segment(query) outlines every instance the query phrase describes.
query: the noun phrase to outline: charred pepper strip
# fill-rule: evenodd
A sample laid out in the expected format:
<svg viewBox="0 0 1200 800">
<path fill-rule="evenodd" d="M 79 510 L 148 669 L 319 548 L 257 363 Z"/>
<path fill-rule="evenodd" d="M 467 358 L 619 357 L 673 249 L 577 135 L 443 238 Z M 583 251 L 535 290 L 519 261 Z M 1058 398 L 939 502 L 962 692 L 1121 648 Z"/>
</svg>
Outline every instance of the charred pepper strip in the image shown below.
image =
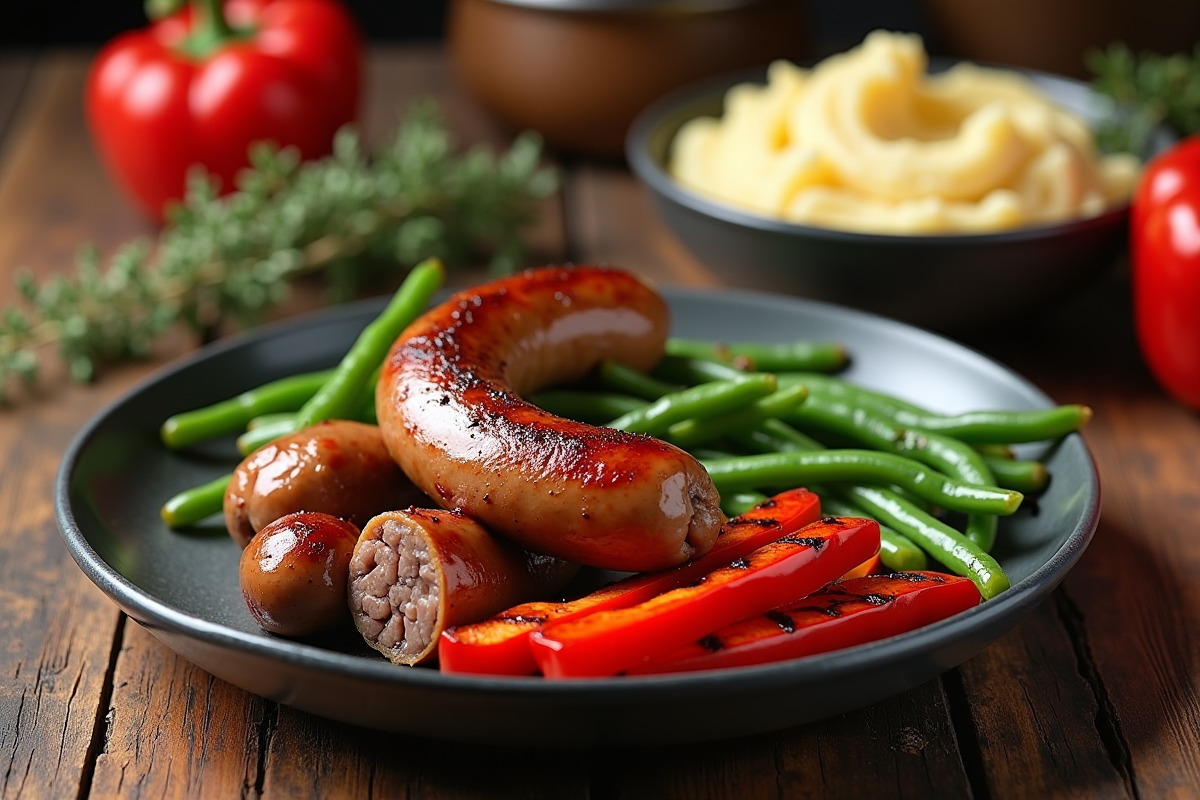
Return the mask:
<svg viewBox="0 0 1200 800">
<path fill-rule="evenodd" d="M 908 572 L 924 570 L 927 566 L 926 553 L 911 541 L 890 527 L 880 524 L 881 543 L 880 550 L 880 559 L 886 568 L 899 572 Z M 854 505 L 821 488 L 811 487 L 821 498 L 822 512 L 830 515 L 844 517 L 871 517 L 871 515 Z"/>
<path fill-rule="evenodd" d="M 722 497 L 721 502 L 722 511 L 731 518 L 745 513 L 769 499 L 766 495 L 758 492 L 741 492 Z"/>
<path fill-rule="evenodd" d="M 647 661 L 627 670 L 629 674 L 650 674 L 755 665 L 829 652 L 904 633 L 939 621 L 976 606 L 981 598 L 975 586 L 965 578 L 930 572 L 911 572 L 852 579 L 829 585 L 796 604 L 727 626 L 667 655 Z"/>
<path fill-rule="evenodd" d="M 526 639 L 546 621 L 573 619 L 596 611 L 637 604 L 662 593 L 693 582 L 709 572 L 749 553 L 766 543 L 799 530 L 820 517 L 818 496 L 805 489 L 794 489 L 779 494 L 743 514 L 728 521 L 723 527 L 712 550 L 703 557 L 670 570 L 634 576 L 575 600 L 561 603 L 533 602 L 515 606 L 488 620 L 448 630 L 442 636 L 439 647 L 439 662 L 442 672 L 515 675 L 531 675 L 538 669 Z"/>
<path fill-rule="evenodd" d="M 550 622 L 529 638 L 534 657 L 546 678 L 597 677 L 618 674 L 652 658 L 672 651 L 726 625 L 800 600 L 870 558 L 879 548 L 878 524 L 872 520 L 827 517 L 706 575 L 698 584 L 673 590 L 635 606 L 590 614 L 578 619 Z"/>
</svg>

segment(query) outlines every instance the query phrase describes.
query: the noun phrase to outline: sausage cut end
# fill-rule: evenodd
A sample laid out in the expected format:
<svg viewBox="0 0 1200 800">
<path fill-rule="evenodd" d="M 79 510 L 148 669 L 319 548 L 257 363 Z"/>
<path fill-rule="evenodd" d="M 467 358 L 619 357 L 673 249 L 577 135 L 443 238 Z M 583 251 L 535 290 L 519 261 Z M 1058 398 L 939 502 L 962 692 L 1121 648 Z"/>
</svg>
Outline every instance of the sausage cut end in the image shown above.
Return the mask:
<svg viewBox="0 0 1200 800">
<path fill-rule="evenodd" d="M 394 519 L 389 519 L 365 532 L 355 551 L 350 568 L 349 602 L 356 626 L 368 644 L 396 664 L 414 664 L 424 659 L 436 643 L 440 597 L 438 575 L 429 540 L 418 528 Z"/>
</svg>

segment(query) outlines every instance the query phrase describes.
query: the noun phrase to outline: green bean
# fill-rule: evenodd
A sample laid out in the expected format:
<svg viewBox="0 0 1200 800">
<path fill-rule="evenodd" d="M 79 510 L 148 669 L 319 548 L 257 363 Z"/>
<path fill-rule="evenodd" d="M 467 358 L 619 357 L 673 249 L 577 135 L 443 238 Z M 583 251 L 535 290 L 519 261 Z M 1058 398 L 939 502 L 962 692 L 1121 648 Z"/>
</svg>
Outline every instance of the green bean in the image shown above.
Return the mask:
<svg viewBox="0 0 1200 800">
<path fill-rule="evenodd" d="M 971 446 L 986 457 L 1009 459 L 1010 460 L 1015 458 L 1014 452 L 1010 446 L 1003 444 L 976 443 Z"/>
<path fill-rule="evenodd" d="M 689 418 L 697 417 L 702 418 L 716 416 L 738 410 L 775 391 L 776 385 L 774 376 L 767 373 L 742 376 L 739 380 L 717 382 L 695 386 L 664 396 L 643 408 L 633 410 L 610 422 L 609 427 L 632 432 L 659 435 L 663 433 L 673 424 Z"/>
<path fill-rule="evenodd" d="M 1064 405 L 1042 410 L 1007 411 L 974 411 L 950 415 L 933 413 L 887 395 L 862 388 L 828 376 L 811 373 L 786 373 L 779 376 L 780 382 L 784 386 L 802 383 L 808 387 L 812 396 L 825 396 L 842 400 L 855 406 L 885 414 L 902 427 L 945 434 L 971 444 L 1012 444 L 1057 439 L 1082 428 L 1092 417 L 1092 409 L 1082 405 Z"/>
<path fill-rule="evenodd" d="M 758 492 L 740 492 L 721 497 L 721 509 L 729 517 L 734 517 L 747 512 L 768 499 L 768 496 Z"/>
<path fill-rule="evenodd" d="M 249 422 L 245 432 L 237 438 L 236 445 L 239 453 L 245 456 L 274 439 L 289 435 L 300 430 L 298 413 L 281 413 L 259 416 Z M 374 392 L 373 388 L 362 400 L 362 405 L 351 419 L 368 424 L 377 424 L 375 409 Z"/>
<path fill-rule="evenodd" d="M 174 529 L 185 527 L 201 521 L 214 514 L 222 512 L 224 496 L 232 474 L 226 474 L 209 482 L 177 494 L 168 500 L 160 510 L 161 517 L 168 526 Z"/>
<path fill-rule="evenodd" d="M 900 427 L 884 415 L 825 396 L 816 396 L 794 410 L 789 416 L 791 421 L 814 426 L 852 439 L 871 448 L 913 458 L 967 484 L 983 486 L 995 485 L 996 481 L 982 455 L 968 445 L 950 437 L 930 432 L 916 432 Z M 993 514 L 969 514 L 963 533 L 986 551 L 992 549 L 997 533 L 997 520 Z"/>
<path fill-rule="evenodd" d="M 246 456 L 263 446 L 279 438 L 295 433 L 301 429 L 297 415 L 293 414 L 251 428 L 237 438 L 236 443 L 239 454 Z"/>
<path fill-rule="evenodd" d="M 1022 499 L 1021 493 L 988 486 L 973 486 L 940 474 L 914 460 L 888 453 L 866 450 L 844 449 L 812 452 L 770 453 L 703 462 L 719 491 L 737 491 L 775 485 L 801 485 L 811 482 L 845 481 L 859 483 L 896 484 L 941 507 L 960 512 L 1008 515 L 1016 510 Z"/>
<path fill-rule="evenodd" d="M 165 445 L 172 449 L 181 449 L 218 436 L 240 433 L 254 417 L 270 413 L 296 411 L 317 392 L 332 374 L 332 369 L 286 377 L 260 386 L 213 405 L 171 416 L 161 425 L 160 434 Z"/>
<path fill-rule="evenodd" d="M 350 418 L 360 408 L 369 388 L 370 378 L 398 336 L 424 310 L 444 279 L 444 269 L 439 259 L 429 259 L 414 267 L 382 313 L 364 329 L 329 379 L 298 413 L 298 427 L 303 428 L 323 420 Z"/>
<path fill-rule="evenodd" d="M 353 418 L 369 400 L 371 382 L 391 345 L 407 325 L 421 313 L 439 287 L 444 276 L 443 266 L 438 259 L 429 259 L 414 267 L 383 312 L 364 329 L 325 383 L 300 409 L 292 422 L 280 421 L 278 432 L 265 424 L 239 437 L 238 444 L 244 453 L 251 452 L 263 443 L 324 420 Z M 208 512 L 197 519 L 219 511 L 223 501 L 223 491 L 217 495 L 212 488 L 220 480 L 181 493 L 168 500 L 161 510 L 162 518 L 172 527 L 189 524 L 186 520 L 204 510 L 203 502 L 209 502 Z M 273 433 L 270 439 L 255 444 L 247 437 L 265 437 Z"/>
<path fill-rule="evenodd" d="M 667 340 L 666 351 L 669 355 L 710 360 L 742 366 L 751 371 L 804 371 L 831 372 L 844 368 L 848 362 L 846 350 L 840 343 L 798 341 L 774 344 L 760 343 L 716 343 L 673 337 Z"/>
<path fill-rule="evenodd" d="M 907 572 L 927 569 L 928 562 L 925 552 L 910 540 L 887 525 L 880 524 L 880 532 L 881 542 L 879 556 L 884 566 L 893 571 Z M 818 491 L 821 501 L 822 513 L 840 517 L 851 517 L 874 518 L 869 513 L 830 492 Z"/>
<path fill-rule="evenodd" d="M 872 517 L 896 530 L 914 542 L 955 574 L 971 579 L 976 585 L 984 599 L 991 599 L 1009 587 L 1009 580 L 996 560 L 959 532 L 930 516 L 909 502 L 885 489 L 863 486 L 854 486 L 844 490 L 845 495 L 850 501 L 863 508 Z"/>
<path fill-rule="evenodd" d="M 249 421 L 246 426 L 246 430 L 249 431 L 266 425 L 273 424 L 286 420 L 294 420 L 296 416 L 294 412 L 280 412 L 261 415 L 254 418 Z"/>
<path fill-rule="evenodd" d="M 659 380 L 621 363 L 606 359 L 602 362 L 598 371 L 600 382 L 605 388 L 651 401 L 656 400 L 665 395 L 681 391 L 684 387 Z"/>
<path fill-rule="evenodd" d="M 565 418 L 598 425 L 606 424 L 616 418 L 645 407 L 647 403 L 639 398 L 617 393 L 565 390 L 546 390 L 536 393 L 529 398 L 530 402 L 548 412 Z"/>
<path fill-rule="evenodd" d="M 767 420 L 776 419 L 791 412 L 806 399 L 807 391 L 803 386 L 796 386 L 784 391 L 777 391 L 760 399 L 740 410 L 727 414 L 706 419 L 687 419 L 670 426 L 666 433 L 667 440 L 686 449 L 733 434 L 754 429 Z"/>
<path fill-rule="evenodd" d="M 797 451 L 818 451 L 826 449 L 823 445 L 780 420 L 766 420 L 756 429 L 738 434 L 735 438 L 742 444 L 757 452 L 763 453 Z"/>
<path fill-rule="evenodd" d="M 650 373 L 661 380 L 688 385 L 693 385 L 722 380 L 734 380 L 746 377 L 749 373 L 724 364 L 703 359 L 694 359 L 668 355 L 663 358 Z"/>
<path fill-rule="evenodd" d="M 984 456 L 985 461 L 993 474 L 997 485 L 1026 493 L 1037 493 L 1045 490 L 1049 482 L 1050 478 L 1044 464 L 1038 461 L 1000 458 L 989 456 Z"/>
</svg>

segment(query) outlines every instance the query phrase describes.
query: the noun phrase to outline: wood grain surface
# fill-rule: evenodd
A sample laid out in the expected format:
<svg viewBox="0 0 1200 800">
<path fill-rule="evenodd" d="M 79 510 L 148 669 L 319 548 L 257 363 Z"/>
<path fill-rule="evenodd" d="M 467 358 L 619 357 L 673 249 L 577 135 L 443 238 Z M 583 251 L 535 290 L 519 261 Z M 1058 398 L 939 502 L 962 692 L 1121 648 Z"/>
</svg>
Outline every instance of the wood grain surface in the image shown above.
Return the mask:
<svg viewBox="0 0 1200 800">
<path fill-rule="evenodd" d="M 1118 266 L 1054 310 L 985 333 L 963 334 L 968 343 L 1027 376 L 1057 401 L 1088 403 L 1097 414 L 1084 435 L 1098 462 L 1104 491 L 1102 520 L 1093 545 L 1054 596 L 1007 636 L 959 668 L 897 697 L 823 722 L 754 737 L 683 747 L 530 752 L 521 748 L 452 746 L 425 740 L 415 719 L 409 736 L 383 734 L 322 719 L 248 694 L 195 668 L 117 610 L 71 561 L 56 530 L 53 479 L 63 451 L 83 422 L 151 370 L 196 345 L 183 334 L 164 343 L 149 362 L 108 369 L 94 386 L 74 387 L 56 370 L 0 414 L 0 725 L 0 798 L 237 797 L 575 798 L 593 800 L 648 798 L 1200 797 L 1200 581 L 1200 490 L 1200 420 L 1162 396 L 1142 367 L 1131 332 L 1126 268 Z M 152 230 L 120 196 L 96 160 L 83 121 L 80 96 L 90 52 L 55 51 L 0 56 L 0 298 L 12 301 L 11 276 L 22 266 L 42 277 L 71 269 L 77 246 L 94 241 L 104 250 Z M 718 282 L 661 224 L 646 193 L 622 165 L 582 163 L 563 157 L 564 191 L 549 203 L 533 239 L 537 260 L 620 263 L 663 283 L 713 287 Z M 371 143 L 385 139 L 414 99 L 434 96 L 462 143 L 503 143 L 509 136 L 464 94 L 435 45 L 376 50 L 372 56 L 364 130 Z"/>
</svg>

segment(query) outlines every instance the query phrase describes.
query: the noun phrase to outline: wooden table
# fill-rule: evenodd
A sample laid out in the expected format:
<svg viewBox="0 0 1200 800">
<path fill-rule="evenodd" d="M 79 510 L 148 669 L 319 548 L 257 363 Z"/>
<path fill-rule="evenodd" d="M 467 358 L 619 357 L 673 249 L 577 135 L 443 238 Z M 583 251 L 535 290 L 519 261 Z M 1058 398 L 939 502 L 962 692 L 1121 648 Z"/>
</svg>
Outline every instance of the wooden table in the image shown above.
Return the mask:
<svg viewBox="0 0 1200 800">
<path fill-rule="evenodd" d="M 60 541 L 52 507 L 53 477 L 63 450 L 87 418 L 163 362 L 195 346 L 182 335 L 163 344 L 151 362 L 109 368 L 95 386 L 75 387 L 55 369 L 0 416 L 0 588 L 0 797 L 213 797 L 266 796 L 609 798 L 676 797 L 1200 797 L 1200 595 L 1200 500 L 1200 422 L 1157 390 L 1140 363 L 1130 328 L 1127 278 L 1117 269 L 1048 318 L 1021 321 L 971 343 L 1027 376 L 1058 401 L 1087 403 L 1097 414 L 1084 436 L 1098 461 L 1104 484 L 1103 516 L 1094 543 L 1060 589 L 1011 633 L 966 664 L 899 697 L 820 723 L 733 741 L 661 749 L 542 752 L 444 745 L 334 723 L 252 696 L 195 668 L 124 617 L 80 572 Z M 99 167 L 83 127 L 80 98 L 89 52 L 54 52 L 0 56 L 0 302 L 12 302 L 11 274 L 24 265 L 42 277 L 70 269 L 77 246 L 91 240 L 105 250 L 151 229 L 116 193 Z M 541 260 L 608 261 L 636 268 L 665 283 L 711 285 L 717 283 L 659 223 L 646 193 L 620 166 L 567 162 L 562 204 L 551 204 L 535 238 Z M 366 129 L 377 142 L 415 96 L 434 95 L 464 140 L 502 140 L 503 135 L 460 90 L 434 47 L 374 51 Z"/>
</svg>

